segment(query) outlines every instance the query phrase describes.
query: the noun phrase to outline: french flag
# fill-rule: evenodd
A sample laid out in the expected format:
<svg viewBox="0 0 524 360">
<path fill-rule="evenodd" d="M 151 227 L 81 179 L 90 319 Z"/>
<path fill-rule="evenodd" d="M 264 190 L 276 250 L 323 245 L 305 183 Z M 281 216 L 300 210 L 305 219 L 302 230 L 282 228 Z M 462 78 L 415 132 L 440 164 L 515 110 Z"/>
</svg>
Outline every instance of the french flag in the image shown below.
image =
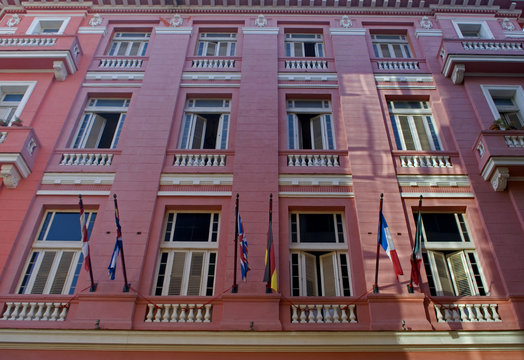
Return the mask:
<svg viewBox="0 0 524 360">
<path fill-rule="evenodd" d="M 378 242 L 386 252 L 386 253 L 392 262 L 396 276 L 403 275 L 403 271 L 396 251 L 394 245 L 392 237 L 385 218 L 381 213 L 381 225 L 382 223 L 381 230 L 382 236 L 378 235 Z"/>
</svg>

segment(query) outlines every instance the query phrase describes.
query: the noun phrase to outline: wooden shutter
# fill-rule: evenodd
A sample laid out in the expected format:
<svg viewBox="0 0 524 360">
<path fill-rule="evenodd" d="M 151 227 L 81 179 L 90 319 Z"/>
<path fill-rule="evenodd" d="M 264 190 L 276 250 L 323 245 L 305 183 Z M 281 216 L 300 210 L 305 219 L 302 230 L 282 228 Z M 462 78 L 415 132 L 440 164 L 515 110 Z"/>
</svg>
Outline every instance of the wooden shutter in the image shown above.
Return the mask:
<svg viewBox="0 0 524 360">
<path fill-rule="evenodd" d="M 423 118 L 422 116 L 415 116 L 413 117 L 414 125 L 415 125 L 418 137 L 421 148 L 420 150 L 424 150 L 428 151 L 432 150 L 430 143 L 430 140 L 426 131 Z"/>
<path fill-rule="evenodd" d="M 62 294 L 64 291 L 64 286 L 70 270 L 72 261 L 75 253 L 71 251 L 64 251 L 61 256 L 51 288 L 49 292 L 51 294 Z"/>
<path fill-rule="evenodd" d="M 198 115 L 196 115 L 194 119 L 194 126 L 191 149 L 202 149 L 203 145 L 204 135 L 205 137 L 206 120 L 205 118 Z"/>
<path fill-rule="evenodd" d="M 338 290 L 337 281 L 338 283 L 338 275 L 336 259 L 336 254 L 333 252 L 327 254 L 321 255 L 319 259 L 320 261 L 320 266 L 322 274 L 322 289 L 323 291 L 322 296 L 335 296 L 339 295 Z"/>
<path fill-rule="evenodd" d="M 184 271 L 186 253 L 182 252 L 173 252 L 173 258 L 172 262 L 171 273 L 169 279 L 168 295 L 182 295 L 181 291 L 182 289 L 182 283 Z"/>
<path fill-rule="evenodd" d="M 43 255 L 37 272 L 35 278 L 31 291 L 31 294 L 43 294 L 47 280 L 56 255 L 56 251 L 45 251 Z"/>
<path fill-rule="evenodd" d="M 446 262 L 445 254 L 438 252 L 429 252 L 430 258 L 433 258 L 435 274 L 434 278 L 437 289 L 437 295 L 451 296 L 455 296 L 453 289 L 449 273 Z"/>
<path fill-rule="evenodd" d="M 454 284 L 455 291 L 457 296 L 467 296 L 476 295 L 471 279 L 468 268 L 464 253 L 463 251 L 460 251 L 446 256 L 447 261 L 450 269 Z"/>
<path fill-rule="evenodd" d="M 318 296 L 317 272 L 316 265 L 316 257 L 313 255 L 304 252 L 305 279 L 305 296 Z"/>
<path fill-rule="evenodd" d="M 310 121 L 311 137 L 312 149 L 324 149 L 323 139 L 322 122 L 321 118 L 322 117 L 318 116 L 313 118 Z"/>
<path fill-rule="evenodd" d="M 187 295 L 191 295 L 196 296 L 200 295 L 200 291 L 202 280 L 203 267 L 204 259 L 204 252 L 191 252 L 191 261 L 190 265 L 188 282 L 187 291 Z"/>
<path fill-rule="evenodd" d="M 101 116 L 97 114 L 92 114 L 92 120 L 91 128 L 85 142 L 84 148 L 97 148 L 103 131 L 106 123 L 106 119 Z"/>
<path fill-rule="evenodd" d="M 415 146 L 413 138 L 411 132 L 409 121 L 407 116 L 398 116 L 398 120 L 400 125 L 402 136 L 404 140 L 404 146 L 405 148 L 401 150 L 415 150 Z"/>
</svg>

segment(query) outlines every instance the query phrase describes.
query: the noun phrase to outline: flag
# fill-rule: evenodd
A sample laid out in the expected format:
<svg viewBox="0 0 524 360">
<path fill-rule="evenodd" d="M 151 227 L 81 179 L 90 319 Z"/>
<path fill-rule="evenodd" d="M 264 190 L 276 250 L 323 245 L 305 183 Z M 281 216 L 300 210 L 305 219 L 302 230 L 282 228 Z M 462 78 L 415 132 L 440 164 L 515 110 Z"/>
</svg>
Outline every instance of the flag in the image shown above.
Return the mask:
<svg viewBox="0 0 524 360">
<path fill-rule="evenodd" d="M 267 247 L 265 257 L 265 268 L 264 279 L 263 281 L 268 283 L 269 287 L 276 292 L 278 288 L 277 287 L 277 276 L 275 260 L 274 252 L 271 215 L 269 222 L 268 234 Z"/>
<path fill-rule="evenodd" d="M 381 221 L 382 227 L 380 230 L 382 234 L 381 237 L 379 232 L 378 237 L 378 241 L 392 262 L 396 276 L 403 275 L 403 272 L 394 246 L 392 237 L 387 224 L 385 218 L 381 212 Z"/>
<path fill-rule="evenodd" d="M 247 274 L 250 269 L 248 262 L 248 248 L 247 239 L 245 235 L 240 215 L 238 215 L 238 241 L 240 245 L 240 269 L 243 282 L 247 280 Z"/>
<path fill-rule="evenodd" d="M 410 260 L 411 262 L 411 280 L 415 285 L 419 285 L 421 277 L 420 269 L 422 260 L 421 244 L 422 230 L 422 217 L 419 209 L 417 220 L 416 232 L 415 239 L 415 243 L 413 249 L 412 255 Z"/>
<path fill-rule="evenodd" d="M 84 264 L 85 270 L 89 271 L 90 267 L 89 250 L 89 244 L 88 233 L 86 225 L 85 216 L 83 205 L 83 203 L 81 197 L 79 196 L 80 219 L 80 225 L 82 244 L 82 251 L 84 262 Z"/>
<path fill-rule="evenodd" d="M 122 247 L 122 239 L 121 226 L 120 226 L 118 209 L 119 208 L 115 207 L 115 220 L 117 229 L 117 233 L 115 245 L 111 258 L 110 263 L 108 267 L 110 279 L 113 280 L 115 279 L 116 267 L 118 257 L 120 250 Z"/>
</svg>

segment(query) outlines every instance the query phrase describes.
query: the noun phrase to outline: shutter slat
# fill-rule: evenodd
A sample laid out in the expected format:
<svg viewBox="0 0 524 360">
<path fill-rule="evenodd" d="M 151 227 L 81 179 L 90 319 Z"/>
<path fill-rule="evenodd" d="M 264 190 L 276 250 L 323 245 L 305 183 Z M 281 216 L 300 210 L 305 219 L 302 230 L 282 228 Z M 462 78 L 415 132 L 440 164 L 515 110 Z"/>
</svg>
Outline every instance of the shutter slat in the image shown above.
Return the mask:
<svg viewBox="0 0 524 360">
<path fill-rule="evenodd" d="M 55 251 L 45 251 L 37 273 L 35 279 L 34 283 L 31 290 L 31 294 L 43 294 L 44 289 L 49 275 L 50 270 L 52 266 L 56 253 Z"/>
<path fill-rule="evenodd" d="M 50 294 L 60 294 L 63 292 L 63 288 L 70 269 L 71 263 L 73 259 L 74 252 L 69 251 L 67 252 L 63 252 L 50 290 Z"/>
</svg>

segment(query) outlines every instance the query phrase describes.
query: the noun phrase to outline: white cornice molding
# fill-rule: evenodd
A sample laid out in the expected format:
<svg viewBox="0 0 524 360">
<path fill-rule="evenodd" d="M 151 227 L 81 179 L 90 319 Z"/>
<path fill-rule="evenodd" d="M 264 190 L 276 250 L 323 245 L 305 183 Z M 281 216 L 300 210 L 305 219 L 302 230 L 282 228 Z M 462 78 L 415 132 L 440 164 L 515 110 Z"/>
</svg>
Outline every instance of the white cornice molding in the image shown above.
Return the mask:
<svg viewBox="0 0 524 360">
<path fill-rule="evenodd" d="M 353 29 L 354 28 L 349 29 L 347 28 L 330 28 L 329 31 L 330 31 L 330 35 L 334 36 L 339 35 L 353 35 L 362 36 L 366 34 L 366 29 L 364 28 L 359 28 Z"/>
<path fill-rule="evenodd" d="M 14 164 L 18 170 L 20 174 L 21 175 L 25 178 L 27 178 L 31 173 L 31 171 L 29 167 L 24 159 L 20 153 L 0 153 L 0 164 L 5 164 L 7 163 Z"/>
<path fill-rule="evenodd" d="M 436 86 L 432 85 L 377 85 L 377 89 L 404 89 L 423 90 L 432 90 L 436 89 Z"/>
<path fill-rule="evenodd" d="M 82 86 L 85 87 L 96 87 L 109 88 L 113 87 L 122 88 L 137 88 L 142 87 L 142 83 L 101 83 L 96 82 L 92 83 L 83 83 Z"/>
<path fill-rule="evenodd" d="M 179 87 L 187 87 L 192 88 L 190 87 L 201 88 L 201 87 L 208 88 L 225 88 L 236 87 L 240 87 L 240 83 L 183 83 L 179 85 L 181 86 Z"/>
<path fill-rule="evenodd" d="M 144 71 L 138 72 L 120 72 L 116 71 L 112 72 L 108 71 L 109 72 L 92 72 L 87 72 L 86 76 L 86 80 L 115 80 L 119 81 L 126 80 L 138 80 L 142 81 L 144 78 Z"/>
<path fill-rule="evenodd" d="M 352 186 L 353 184 L 351 175 L 294 175 L 286 174 L 279 176 L 279 185 L 306 186 Z"/>
<path fill-rule="evenodd" d="M 338 81 L 338 77 L 337 73 L 278 73 L 278 80 L 281 81 Z"/>
<path fill-rule="evenodd" d="M 185 72 L 181 75 L 183 80 L 232 80 L 237 81 L 241 80 L 241 72 Z"/>
<path fill-rule="evenodd" d="M 310 89 L 319 88 L 339 88 L 339 84 L 326 84 L 312 83 L 308 83 L 306 84 L 280 84 L 279 83 L 278 88 L 312 88 Z"/>
<path fill-rule="evenodd" d="M 485 165 L 480 175 L 486 180 L 490 178 L 493 172 L 497 167 L 520 166 L 524 167 L 524 156 L 512 157 L 499 157 L 491 157 Z"/>
<path fill-rule="evenodd" d="M 433 76 L 430 74 L 376 74 L 374 79 L 378 82 L 413 82 L 417 83 L 424 82 L 433 82 Z"/>
<path fill-rule="evenodd" d="M 442 74 L 447 77 L 450 76 L 455 64 L 460 63 L 478 62 L 480 61 L 484 62 L 503 63 L 524 63 L 524 55 L 510 56 L 506 56 L 502 55 L 498 56 L 494 55 L 485 56 L 481 55 L 448 55 L 446 59 L 445 63 L 443 67 Z"/>
<path fill-rule="evenodd" d="M 201 197 L 231 197 L 233 192 L 229 191 L 158 191 L 157 196 L 178 196 Z"/>
<path fill-rule="evenodd" d="M 427 37 L 429 36 L 432 37 L 442 37 L 443 35 L 442 30 L 436 29 L 416 29 L 415 32 L 416 38 L 425 36 Z"/>
<path fill-rule="evenodd" d="M 243 26 L 242 31 L 245 35 L 252 35 L 256 34 L 267 35 L 278 35 L 281 28 L 277 27 L 269 28 L 261 27 L 244 27 Z"/>
<path fill-rule="evenodd" d="M 156 34 L 169 35 L 192 35 L 193 29 L 192 27 L 154 27 Z"/>
<path fill-rule="evenodd" d="M 79 194 L 83 196 L 106 196 L 110 195 L 110 191 L 103 191 L 81 190 L 38 190 L 36 195 L 51 196 L 64 196 L 79 195 Z"/>
<path fill-rule="evenodd" d="M 42 184 L 46 184 L 61 185 L 65 184 L 86 185 L 109 185 L 113 184 L 114 179 L 115 175 L 114 173 L 44 173 L 42 180 Z"/>
<path fill-rule="evenodd" d="M 420 187 L 434 186 L 437 187 L 470 187 L 470 182 L 468 177 L 463 175 L 397 175 L 397 179 L 399 186 Z"/>
<path fill-rule="evenodd" d="M 506 37 L 514 39 L 524 39 L 524 32 L 522 31 L 504 31 L 505 38 Z"/>
<path fill-rule="evenodd" d="M 354 198 L 354 192 L 279 192 L 279 197 L 286 198 Z"/>
<path fill-rule="evenodd" d="M 38 51 L 0 51 L 0 58 L 17 59 L 27 59 L 42 58 L 61 59 L 65 61 L 71 74 L 75 73 L 77 69 L 70 52 L 68 51 L 54 51 L 44 50 Z"/>
<path fill-rule="evenodd" d="M 87 26 L 83 27 L 79 27 L 78 34 L 100 34 L 105 35 L 107 30 L 107 27 L 102 26 L 96 27 L 90 26 Z"/>
<path fill-rule="evenodd" d="M 166 174 L 161 174 L 160 181 L 160 185 L 227 185 L 232 185 L 233 181 L 233 174 Z"/>
<path fill-rule="evenodd" d="M 473 198 L 475 197 L 473 193 L 450 193 L 430 192 L 402 192 L 401 195 L 402 198 L 420 198 L 421 195 L 425 198 Z"/>
<path fill-rule="evenodd" d="M 17 29 L 16 27 L 0 27 L 0 35 L 12 35 L 16 33 Z"/>
</svg>

